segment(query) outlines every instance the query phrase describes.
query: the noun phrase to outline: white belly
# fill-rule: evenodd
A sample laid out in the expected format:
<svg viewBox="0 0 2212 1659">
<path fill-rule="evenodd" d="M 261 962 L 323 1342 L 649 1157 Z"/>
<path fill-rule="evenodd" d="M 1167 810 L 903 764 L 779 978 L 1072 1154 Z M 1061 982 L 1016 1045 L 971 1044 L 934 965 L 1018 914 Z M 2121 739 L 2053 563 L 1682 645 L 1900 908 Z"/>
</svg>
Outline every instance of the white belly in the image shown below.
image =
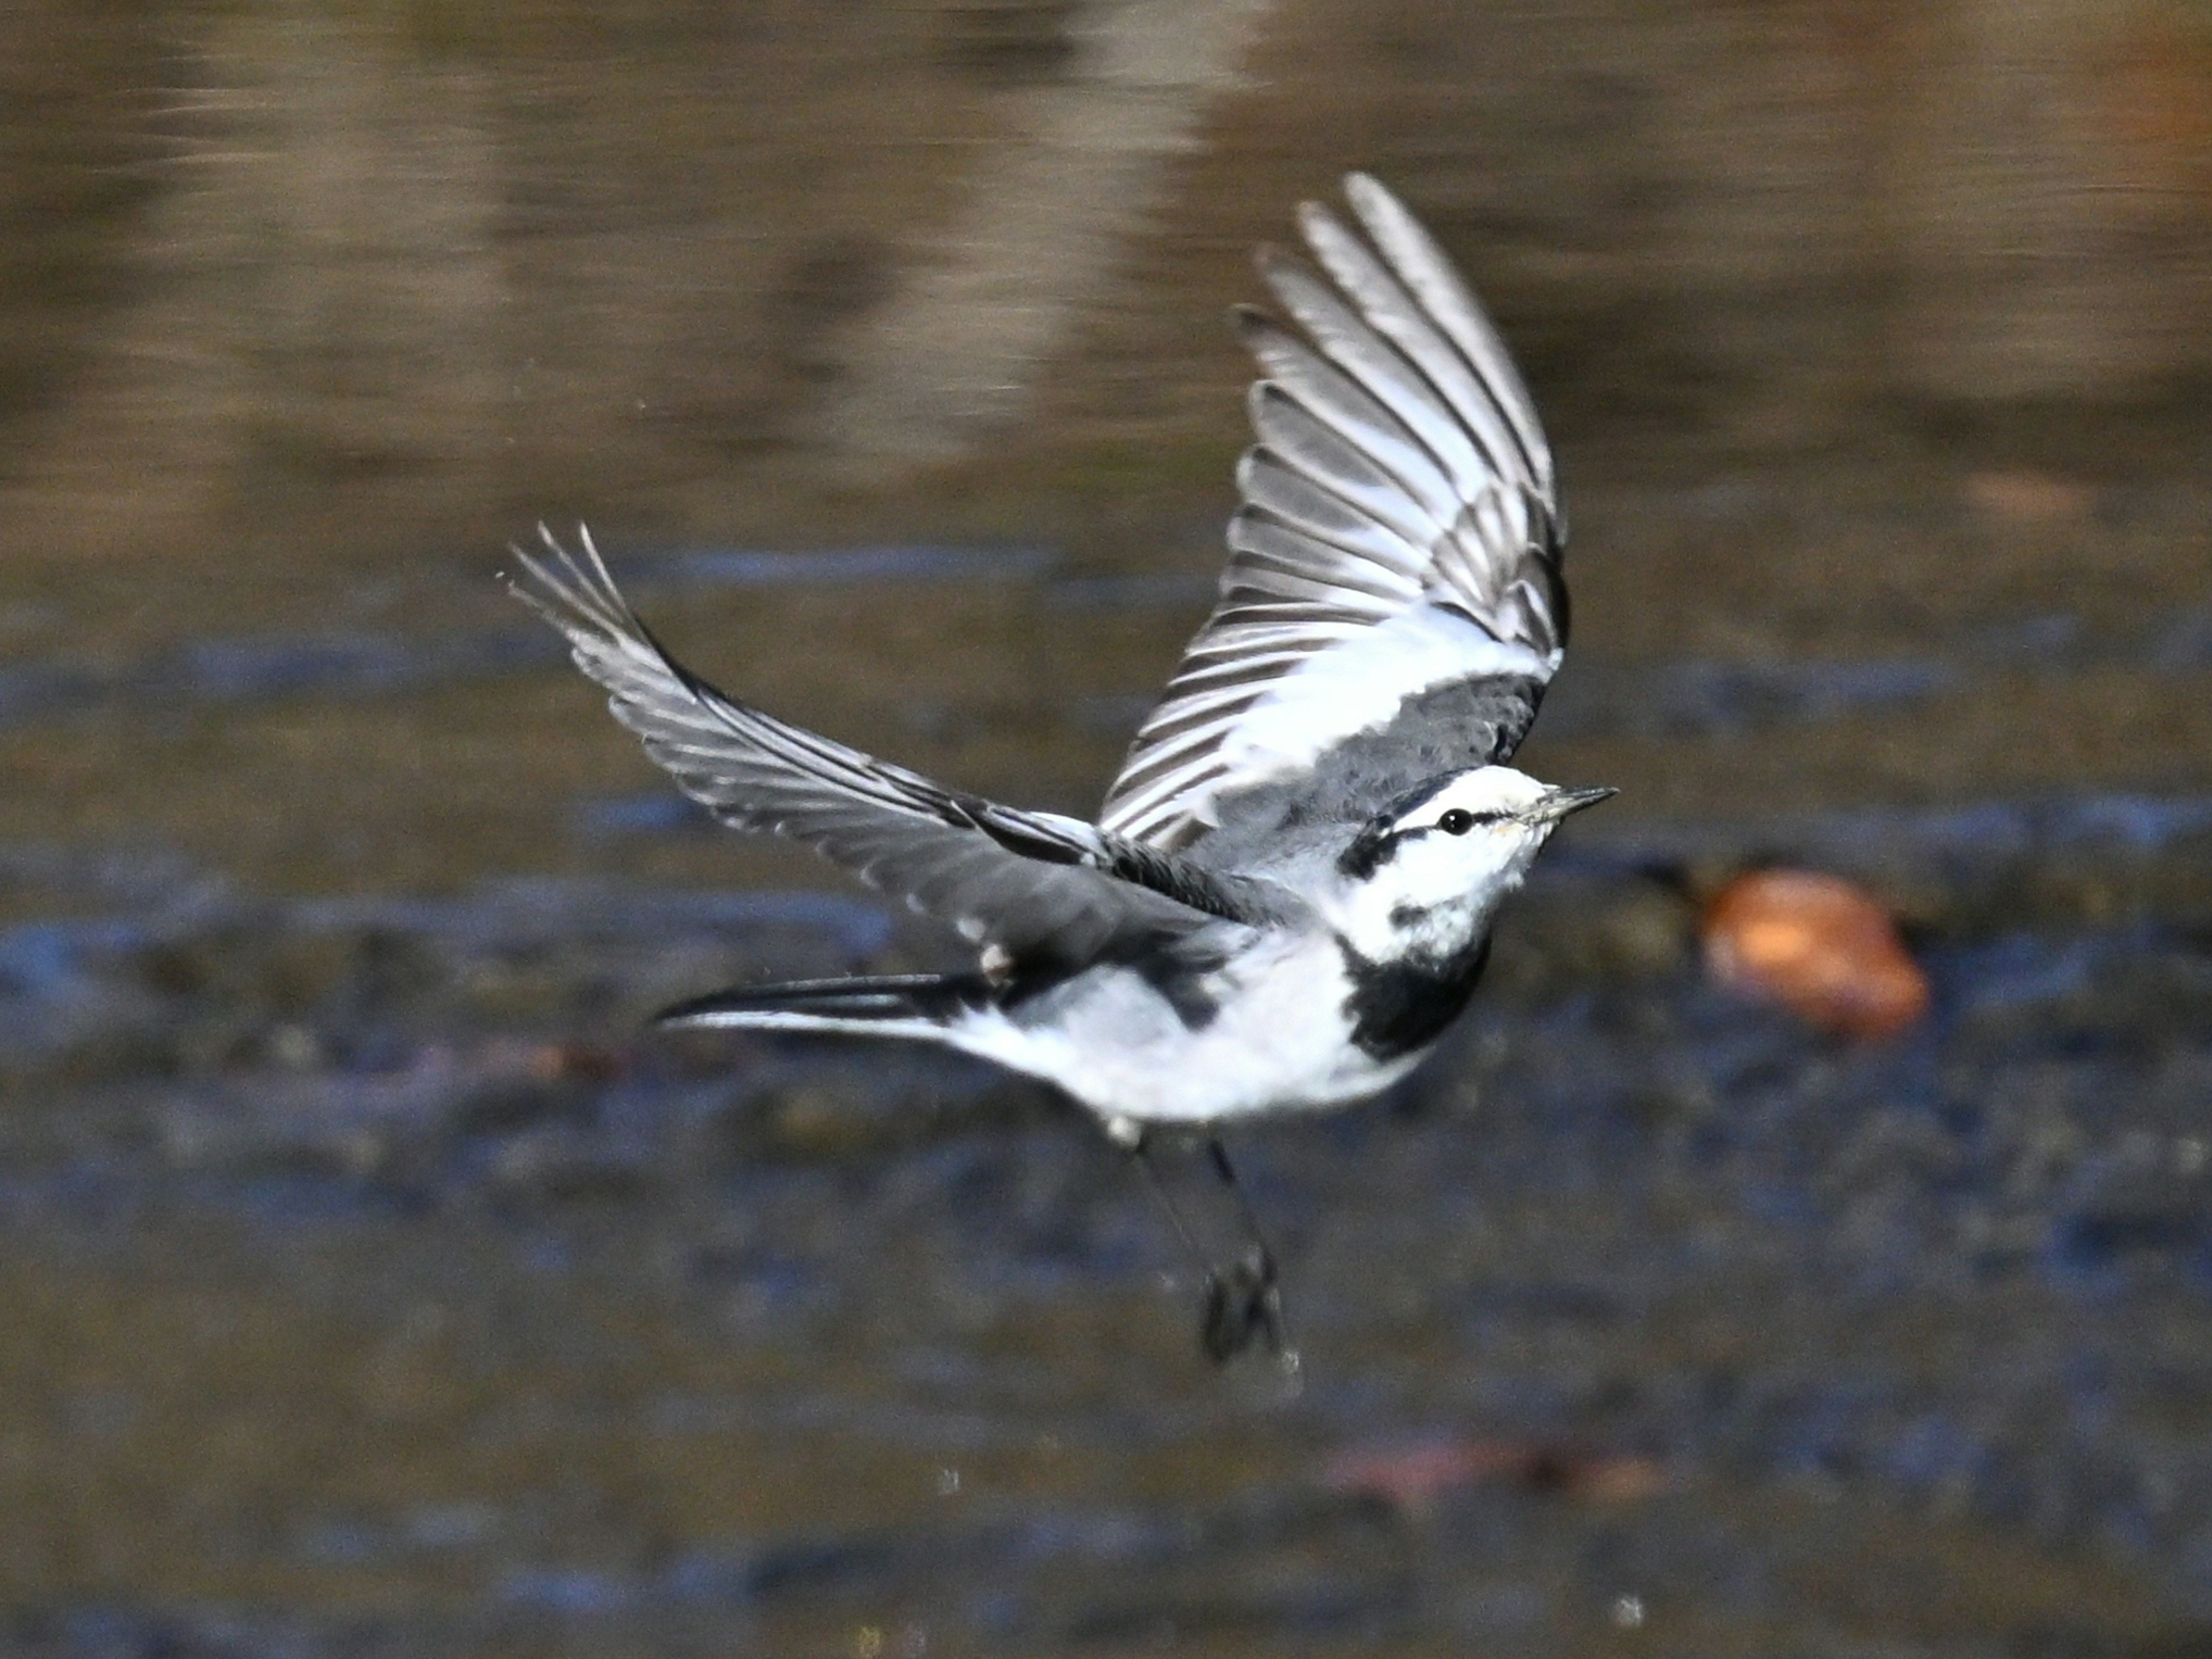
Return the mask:
<svg viewBox="0 0 2212 1659">
<path fill-rule="evenodd" d="M 1335 1106 L 1372 1095 L 1413 1068 L 1419 1053 L 1378 1062 L 1349 1042 L 1345 1004 L 1351 989 L 1340 952 L 1332 939 L 1310 936 L 1291 938 L 1234 962 L 1202 987 L 1218 1006 L 1213 1017 L 1193 1028 L 1158 992 L 1133 974 L 1109 970 L 1072 985 L 1049 1029 L 1025 1028 L 996 1012 L 975 1016 L 957 1030 L 959 1046 L 1054 1084 L 1101 1115 L 1156 1122 L 1200 1123 L 1248 1115 Z"/>
</svg>

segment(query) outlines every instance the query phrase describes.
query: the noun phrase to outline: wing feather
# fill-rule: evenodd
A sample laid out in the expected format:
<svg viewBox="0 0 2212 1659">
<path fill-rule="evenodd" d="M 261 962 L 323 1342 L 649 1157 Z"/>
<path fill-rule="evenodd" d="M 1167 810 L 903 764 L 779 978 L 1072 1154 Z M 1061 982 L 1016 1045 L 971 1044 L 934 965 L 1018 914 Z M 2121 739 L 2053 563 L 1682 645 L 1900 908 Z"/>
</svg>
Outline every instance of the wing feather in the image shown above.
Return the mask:
<svg viewBox="0 0 2212 1659">
<path fill-rule="evenodd" d="M 1170 852 L 1198 842 L 1262 787 L 1318 774 L 1331 753 L 1360 759 L 1326 769 L 1352 815 L 1421 780 L 1396 771 L 1462 753 L 1468 765 L 1507 758 L 1525 733 L 1565 648 L 1569 617 L 1559 568 L 1564 534 L 1552 455 L 1527 391 L 1494 328 L 1428 233 L 1379 183 L 1354 174 L 1345 189 L 1364 240 L 1328 210 L 1309 204 L 1298 224 L 1326 278 L 1285 253 L 1262 250 L 1260 273 L 1305 337 L 1255 312 L 1239 313 L 1238 328 L 1264 373 L 1249 399 L 1255 439 L 1237 473 L 1244 503 L 1231 521 L 1220 600 L 1134 744 L 1101 812 L 1101 829 Z M 1473 710 L 1459 738 L 1440 727 L 1401 745 L 1380 738 L 1401 717 L 1435 722 L 1448 710 Z"/>
<path fill-rule="evenodd" d="M 1461 505 L 1443 483 L 1423 483 L 1432 493 L 1425 499 L 1412 493 L 1398 477 L 1375 462 L 1350 439 L 1337 432 L 1271 382 L 1261 382 L 1250 399 L 1250 416 L 1258 448 L 1275 464 L 1297 474 L 1413 549 L 1407 574 L 1414 577 L 1427 564 L 1426 550 L 1452 524 Z"/>
<path fill-rule="evenodd" d="M 967 939 L 1002 947 L 1019 963 L 1076 968 L 1118 946 L 1186 935 L 1218 918 L 1249 921 L 1261 913 L 1255 884 L 1223 882 L 1069 817 L 1018 811 L 956 792 L 728 698 L 690 673 L 666 653 L 628 606 L 586 534 L 580 563 L 547 533 L 542 557 L 515 550 L 525 575 L 512 588 L 566 636 L 577 665 L 608 692 L 611 710 L 685 792 L 732 827 L 779 834 L 810 844 L 856 876 L 955 926 Z"/>
<path fill-rule="evenodd" d="M 1396 356 L 1370 334 L 1371 358 L 1364 363 L 1369 385 L 1389 398 L 1398 418 L 1394 426 L 1413 440 L 1389 470 L 1370 459 L 1352 435 L 1336 430 L 1285 389 L 1269 380 L 1255 385 L 1249 402 L 1249 416 L 1258 438 L 1314 471 L 1351 500 L 1345 485 L 1358 489 L 1376 515 L 1425 538 L 1450 524 L 1461 501 L 1454 467 L 1437 454 L 1449 417 Z M 1379 424 L 1370 434 L 1357 427 L 1350 431 L 1382 445 L 1393 434 Z M 1319 280 L 1300 274 L 1320 292 Z"/>
<path fill-rule="evenodd" d="M 1261 600 L 1284 599 L 1334 605 L 1346 617 L 1380 621 L 1396 612 L 1407 600 L 1402 583 L 1389 581 L 1376 567 L 1346 558 L 1342 552 L 1259 509 L 1248 507 L 1236 515 L 1227 539 L 1241 556 L 1231 563 L 1224 584 L 1224 597 L 1232 603 L 1248 598 Z"/>
<path fill-rule="evenodd" d="M 1453 418 L 1453 453 L 1442 458 L 1454 466 L 1455 477 L 1488 471 L 1504 477 L 1526 476 L 1525 465 L 1496 396 L 1480 386 L 1469 366 L 1381 262 L 1324 207 L 1309 203 L 1301 211 L 1301 226 L 1317 258 L 1370 323 L 1390 342 L 1447 405 Z"/>
<path fill-rule="evenodd" d="M 1378 568 L 1368 579 L 1385 585 L 1376 590 L 1402 599 L 1419 591 L 1419 576 L 1426 560 L 1407 538 L 1364 514 L 1264 447 L 1255 447 L 1239 464 L 1237 481 L 1247 502 L 1328 546 L 1320 568 L 1325 570 L 1342 565 L 1338 555 L 1351 554 Z"/>
<path fill-rule="evenodd" d="M 1266 380 L 1402 484 L 1407 495 L 1404 508 L 1415 511 L 1419 500 L 1449 501 L 1453 494 L 1450 480 L 1407 426 L 1352 379 L 1265 313 L 1243 307 L 1235 315 L 1244 343 L 1266 372 Z M 1425 514 L 1419 520 L 1430 535 L 1442 526 Z"/>
<path fill-rule="evenodd" d="M 1427 230 L 1395 196 L 1367 175 L 1354 173 L 1345 181 L 1347 198 L 1364 227 L 1428 314 L 1452 340 L 1487 393 L 1496 399 L 1511 428 L 1540 496 L 1557 506 L 1553 459 L 1527 387 L 1496 328 Z"/>
<path fill-rule="evenodd" d="M 1261 276 L 1299 324 L 1307 330 L 1323 356 L 1381 399 L 1426 453 L 1445 482 L 1442 495 L 1425 501 L 1431 511 L 1448 523 L 1459 479 L 1480 474 L 1489 465 L 1456 414 L 1415 364 L 1380 329 L 1315 273 L 1285 253 L 1271 251 L 1261 259 Z"/>
</svg>

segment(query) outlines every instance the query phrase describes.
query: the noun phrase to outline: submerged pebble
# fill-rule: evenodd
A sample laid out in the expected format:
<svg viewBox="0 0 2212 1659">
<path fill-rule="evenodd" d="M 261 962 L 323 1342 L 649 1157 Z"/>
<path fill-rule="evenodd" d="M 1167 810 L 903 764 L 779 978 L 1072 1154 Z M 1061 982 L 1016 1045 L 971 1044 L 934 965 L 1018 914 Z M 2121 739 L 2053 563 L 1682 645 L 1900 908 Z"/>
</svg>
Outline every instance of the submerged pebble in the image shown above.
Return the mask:
<svg viewBox="0 0 2212 1659">
<path fill-rule="evenodd" d="M 1926 977 L 1906 951 L 1887 909 L 1867 892 L 1838 878 L 1808 870 L 1771 869 L 1749 872 L 1731 883 L 1708 905 L 1702 933 L 1708 971 L 1724 986 L 1782 1004 L 1819 1029 L 1865 1040 L 1892 1037 L 1923 1017 L 1930 998 Z"/>
</svg>

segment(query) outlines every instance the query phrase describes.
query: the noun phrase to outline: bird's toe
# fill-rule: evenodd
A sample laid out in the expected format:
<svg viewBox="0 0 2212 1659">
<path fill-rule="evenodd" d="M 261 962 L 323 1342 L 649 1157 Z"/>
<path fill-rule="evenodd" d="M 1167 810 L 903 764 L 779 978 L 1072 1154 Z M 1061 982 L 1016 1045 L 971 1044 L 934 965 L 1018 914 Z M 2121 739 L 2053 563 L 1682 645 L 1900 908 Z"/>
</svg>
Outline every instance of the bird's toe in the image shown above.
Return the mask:
<svg viewBox="0 0 2212 1659">
<path fill-rule="evenodd" d="M 1285 1350 L 1281 1299 L 1273 1261 L 1267 1253 L 1256 1249 L 1225 1273 L 1215 1272 L 1207 1276 L 1201 1330 L 1201 1345 L 1208 1358 L 1217 1364 L 1227 1363 L 1249 1347 L 1255 1337 L 1263 1339 L 1270 1352 L 1279 1354 Z"/>
</svg>

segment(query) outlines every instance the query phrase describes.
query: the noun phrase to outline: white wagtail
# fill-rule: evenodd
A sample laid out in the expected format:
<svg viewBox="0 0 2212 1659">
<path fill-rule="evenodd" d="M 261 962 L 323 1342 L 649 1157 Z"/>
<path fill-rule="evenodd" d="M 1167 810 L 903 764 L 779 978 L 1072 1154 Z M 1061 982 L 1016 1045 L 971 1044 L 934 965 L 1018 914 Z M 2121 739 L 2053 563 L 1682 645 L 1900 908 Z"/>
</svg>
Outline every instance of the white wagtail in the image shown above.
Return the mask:
<svg viewBox="0 0 2212 1659">
<path fill-rule="evenodd" d="M 1259 271 L 1306 337 L 1249 309 L 1236 320 L 1264 374 L 1249 398 L 1257 442 L 1242 459 L 1221 595 L 1109 790 L 1097 823 L 1004 806 L 889 764 L 724 696 L 667 654 L 619 593 L 586 533 L 577 560 L 548 535 L 515 591 L 556 626 L 652 758 L 726 824 L 802 840 L 860 878 L 955 927 L 979 952 L 973 971 L 737 987 L 667 1010 L 666 1024 L 907 1037 L 942 1043 L 1053 1083 L 1099 1116 L 1114 1140 L 1141 1156 L 1154 1129 L 1204 1136 L 1223 1182 L 1235 1184 L 1217 1133 L 1232 1120 L 1334 1107 L 1373 1095 L 1414 1067 L 1465 1006 L 1484 963 L 1493 915 L 1563 818 L 1614 792 L 1548 787 L 1507 766 L 1561 660 L 1569 623 L 1553 459 L 1527 392 L 1493 326 L 1425 228 L 1376 180 L 1354 173 L 1345 187 L 1365 241 L 1319 204 L 1300 210 L 1302 234 L 1333 284 L 1280 251 L 1262 251 Z M 1219 1359 L 1261 1335 L 1284 1352 L 1274 1267 L 1244 1212 L 1251 1249 L 1227 1271 L 1207 1266 L 1204 1344 Z"/>
</svg>

